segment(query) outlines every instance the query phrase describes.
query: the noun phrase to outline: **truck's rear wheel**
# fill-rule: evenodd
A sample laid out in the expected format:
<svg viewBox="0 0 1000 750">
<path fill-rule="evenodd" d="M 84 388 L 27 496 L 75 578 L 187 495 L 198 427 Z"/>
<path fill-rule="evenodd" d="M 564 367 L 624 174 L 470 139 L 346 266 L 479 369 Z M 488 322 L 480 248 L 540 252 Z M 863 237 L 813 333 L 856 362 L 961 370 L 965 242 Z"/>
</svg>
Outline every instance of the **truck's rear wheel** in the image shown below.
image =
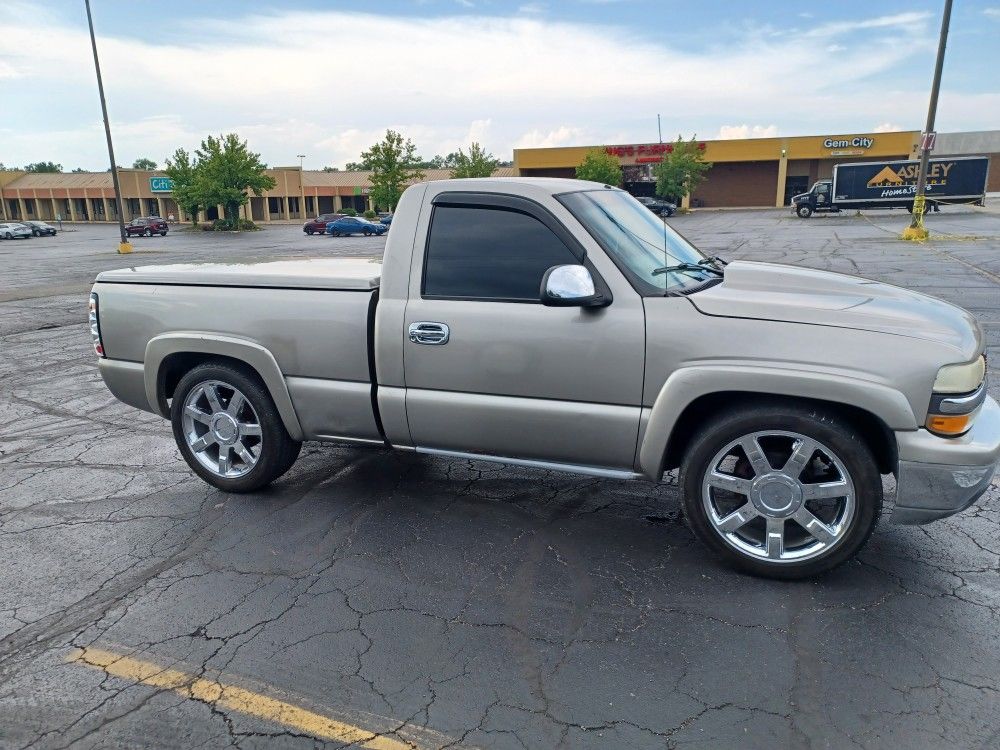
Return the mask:
<svg viewBox="0 0 1000 750">
<path fill-rule="evenodd" d="M 813 214 L 812 208 L 808 205 L 799 205 L 796 210 L 796 214 L 801 218 L 808 218 Z"/>
<path fill-rule="evenodd" d="M 707 546 L 735 566 L 752 574 L 785 579 L 808 577 L 837 566 L 857 553 L 868 539 L 880 515 L 883 500 L 881 478 L 873 454 L 855 427 L 835 414 L 816 408 L 794 405 L 776 407 L 750 407 L 725 414 L 708 423 L 692 443 L 680 472 L 686 517 L 694 532 Z"/>
<path fill-rule="evenodd" d="M 251 371 L 224 363 L 208 363 L 194 368 L 181 379 L 175 390 L 171 406 L 171 418 L 175 440 L 188 465 L 206 482 L 226 492 L 249 492 L 269 484 L 287 471 L 298 456 L 301 444 L 289 436 L 266 388 Z"/>
</svg>

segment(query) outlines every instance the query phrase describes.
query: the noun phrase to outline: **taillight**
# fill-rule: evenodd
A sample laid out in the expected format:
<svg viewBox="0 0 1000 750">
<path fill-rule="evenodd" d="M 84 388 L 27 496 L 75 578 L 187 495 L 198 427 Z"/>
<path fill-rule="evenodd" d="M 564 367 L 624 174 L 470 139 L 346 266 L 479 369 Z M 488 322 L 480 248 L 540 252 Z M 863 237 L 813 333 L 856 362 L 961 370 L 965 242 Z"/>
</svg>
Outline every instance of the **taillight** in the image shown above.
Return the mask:
<svg viewBox="0 0 1000 750">
<path fill-rule="evenodd" d="M 89 300 L 88 322 L 95 352 L 99 357 L 104 357 L 105 354 L 101 337 L 99 315 L 99 306 L 98 295 L 95 293 L 91 293 Z"/>
</svg>

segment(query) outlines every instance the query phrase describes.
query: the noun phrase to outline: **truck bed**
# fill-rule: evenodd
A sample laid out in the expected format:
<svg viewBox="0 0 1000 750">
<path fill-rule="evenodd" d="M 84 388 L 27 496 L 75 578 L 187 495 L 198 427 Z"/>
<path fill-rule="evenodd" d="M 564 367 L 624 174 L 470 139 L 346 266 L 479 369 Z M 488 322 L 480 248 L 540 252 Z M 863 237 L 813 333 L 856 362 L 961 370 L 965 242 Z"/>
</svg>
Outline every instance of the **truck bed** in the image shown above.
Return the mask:
<svg viewBox="0 0 1000 750">
<path fill-rule="evenodd" d="M 357 291 L 371 291 L 378 288 L 381 275 L 381 257 L 287 259 L 257 263 L 225 262 L 139 266 L 102 272 L 97 277 L 98 283 L 175 285 L 281 288 Z"/>
</svg>

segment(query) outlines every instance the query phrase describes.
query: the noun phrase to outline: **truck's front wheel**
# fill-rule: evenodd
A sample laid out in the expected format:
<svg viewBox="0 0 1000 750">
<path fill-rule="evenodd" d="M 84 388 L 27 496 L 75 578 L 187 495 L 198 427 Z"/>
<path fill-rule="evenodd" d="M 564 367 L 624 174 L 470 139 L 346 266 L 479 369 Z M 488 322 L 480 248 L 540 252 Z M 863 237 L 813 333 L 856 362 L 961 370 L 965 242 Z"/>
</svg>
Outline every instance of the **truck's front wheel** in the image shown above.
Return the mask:
<svg viewBox="0 0 1000 750">
<path fill-rule="evenodd" d="M 737 567 L 753 574 L 785 579 L 805 578 L 837 566 L 857 553 L 869 537 L 882 511 L 882 480 L 871 451 L 854 426 L 831 411 L 798 405 L 776 408 L 772 405 L 752 407 L 727 413 L 711 421 L 692 442 L 681 471 L 686 516 L 694 532 L 711 549 Z"/>
<path fill-rule="evenodd" d="M 801 218 L 809 218 L 813 212 L 811 207 L 807 204 L 803 204 L 798 206 L 796 210 L 796 214 Z"/>
<path fill-rule="evenodd" d="M 249 492 L 265 486 L 285 473 L 295 461 L 302 444 L 289 437 L 268 391 L 253 372 L 226 363 L 208 363 L 194 368 L 181 379 L 174 392 L 171 407 L 171 419 L 176 442 L 187 463 L 206 482 L 226 492 Z"/>
</svg>

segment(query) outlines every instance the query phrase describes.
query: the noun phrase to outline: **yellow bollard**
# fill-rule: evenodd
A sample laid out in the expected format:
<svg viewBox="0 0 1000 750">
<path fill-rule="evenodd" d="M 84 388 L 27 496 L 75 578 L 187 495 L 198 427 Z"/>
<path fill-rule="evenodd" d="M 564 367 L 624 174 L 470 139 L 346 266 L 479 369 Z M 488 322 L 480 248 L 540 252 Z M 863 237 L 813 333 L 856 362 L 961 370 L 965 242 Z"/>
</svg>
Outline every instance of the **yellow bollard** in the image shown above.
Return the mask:
<svg viewBox="0 0 1000 750">
<path fill-rule="evenodd" d="M 129 242 L 121 242 L 118 247 L 118 254 L 127 254 L 133 252 L 133 245 Z"/>
</svg>

